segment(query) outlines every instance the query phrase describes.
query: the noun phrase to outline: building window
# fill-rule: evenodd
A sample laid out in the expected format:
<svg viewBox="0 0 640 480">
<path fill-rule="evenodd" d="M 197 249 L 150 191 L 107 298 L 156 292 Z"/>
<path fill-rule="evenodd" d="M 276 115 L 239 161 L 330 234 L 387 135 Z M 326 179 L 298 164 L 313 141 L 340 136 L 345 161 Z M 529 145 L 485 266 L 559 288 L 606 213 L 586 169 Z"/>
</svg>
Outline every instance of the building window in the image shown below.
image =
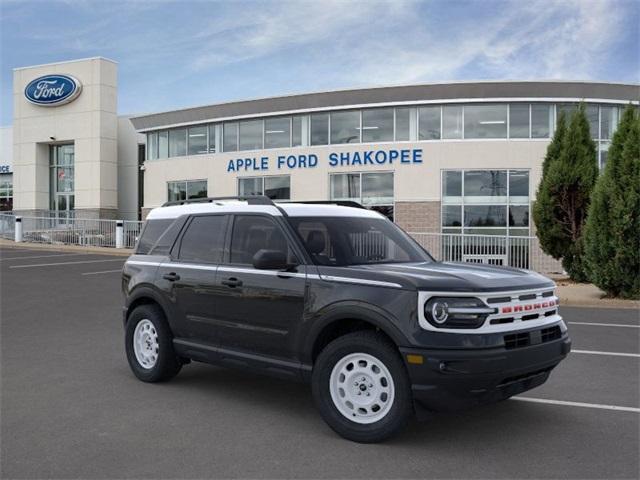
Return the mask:
<svg viewBox="0 0 640 480">
<path fill-rule="evenodd" d="M 238 150 L 238 122 L 229 122 L 223 124 L 223 152 L 234 152 Z"/>
<path fill-rule="evenodd" d="M 169 156 L 172 157 L 181 156 L 185 156 L 187 151 L 187 146 L 186 135 L 187 131 L 185 127 L 180 129 L 169 130 Z"/>
<path fill-rule="evenodd" d="M 462 122 L 463 114 L 463 107 L 457 105 L 453 106 L 442 106 L 442 139 L 462 139 L 463 120 Z"/>
<path fill-rule="evenodd" d="M 243 121 L 239 123 L 239 150 L 257 150 L 263 148 L 263 130 L 264 124 L 262 120 L 252 120 L 248 121 Z"/>
<path fill-rule="evenodd" d="M 74 192 L 75 162 L 75 151 L 74 144 L 69 144 L 65 145 L 54 145 L 50 146 L 50 209 L 57 212 L 61 216 L 71 216 L 70 212 L 74 210 L 75 197 Z"/>
<path fill-rule="evenodd" d="M 330 188 L 331 200 L 342 201 L 355 201 L 372 210 L 378 211 L 392 220 L 394 212 L 394 178 L 392 172 L 372 172 L 368 173 L 356 173 L 330 174 Z"/>
<path fill-rule="evenodd" d="M 549 138 L 552 130 L 553 120 L 553 110 L 550 104 L 531 104 L 531 138 Z"/>
<path fill-rule="evenodd" d="M 293 147 L 301 146 L 303 141 L 302 134 L 303 116 L 293 116 L 292 119 L 292 128 L 291 143 Z"/>
<path fill-rule="evenodd" d="M 188 155 L 194 155 L 203 154 L 207 153 L 208 149 L 208 130 L 207 126 L 200 126 L 196 127 L 192 127 L 188 129 Z"/>
<path fill-rule="evenodd" d="M 212 124 L 208 126 L 208 152 L 211 153 L 216 153 L 217 149 L 216 148 L 216 124 Z"/>
<path fill-rule="evenodd" d="M 168 189 L 168 201 L 180 201 L 201 198 L 206 198 L 208 194 L 207 191 L 207 180 L 188 180 L 186 181 L 172 181 L 167 183 Z"/>
<path fill-rule="evenodd" d="M 278 118 L 271 118 L 265 119 L 264 144 L 264 148 L 285 148 L 291 146 L 291 117 L 282 117 Z"/>
<path fill-rule="evenodd" d="M 169 155 L 168 144 L 169 146 L 168 131 L 159 131 L 158 134 L 158 159 L 167 159 Z"/>
<path fill-rule="evenodd" d="M 410 133 L 411 117 L 411 108 L 395 108 L 395 141 L 409 141 L 411 137 Z"/>
<path fill-rule="evenodd" d="M 4 173 L 0 175 L 0 211 L 11 211 L 13 208 L 13 173 Z"/>
<path fill-rule="evenodd" d="M 367 109 L 362 111 L 362 140 L 364 143 L 383 142 L 393 141 L 394 137 L 394 108 L 377 108 L 375 109 Z"/>
<path fill-rule="evenodd" d="M 328 129 L 329 115 L 325 113 L 320 114 L 314 114 L 310 116 L 310 121 L 311 145 L 328 145 Z"/>
<path fill-rule="evenodd" d="M 238 178 L 238 196 L 264 195 L 273 200 L 290 200 L 290 176 L 265 176 L 263 177 L 244 177 Z"/>
<path fill-rule="evenodd" d="M 496 235 L 529 236 L 529 170 L 443 170 L 442 175 L 442 233 Z"/>
<path fill-rule="evenodd" d="M 600 139 L 604 140 L 608 140 L 612 138 L 614 132 L 618 122 L 618 108 L 611 106 L 600 106 Z"/>
<path fill-rule="evenodd" d="M 158 157 L 158 132 L 147 133 L 147 160 L 156 160 Z"/>
<path fill-rule="evenodd" d="M 520 138 L 522 139 L 526 139 L 530 137 L 530 108 L 529 104 L 509 104 L 509 137 L 516 139 Z"/>
<path fill-rule="evenodd" d="M 360 111 L 341 111 L 331 113 L 330 116 L 331 144 L 359 143 L 361 141 L 360 136 Z"/>
<path fill-rule="evenodd" d="M 585 111 L 589 125 L 592 139 L 597 140 L 599 136 L 599 109 L 598 105 L 587 104 Z"/>
<path fill-rule="evenodd" d="M 418 133 L 418 140 L 439 140 L 441 137 L 441 106 L 431 106 L 419 108 Z"/>
<path fill-rule="evenodd" d="M 488 105 L 469 105 L 464 107 L 464 138 L 469 139 L 507 139 L 507 104 L 490 104 Z"/>
</svg>

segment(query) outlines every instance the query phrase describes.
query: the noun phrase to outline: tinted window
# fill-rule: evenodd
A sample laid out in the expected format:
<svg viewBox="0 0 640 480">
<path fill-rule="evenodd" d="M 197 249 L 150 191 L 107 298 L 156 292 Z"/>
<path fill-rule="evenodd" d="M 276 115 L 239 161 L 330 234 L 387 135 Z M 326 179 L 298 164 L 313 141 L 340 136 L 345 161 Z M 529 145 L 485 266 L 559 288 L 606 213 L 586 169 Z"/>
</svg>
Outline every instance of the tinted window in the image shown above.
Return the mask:
<svg viewBox="0 0 640 480">
<path fill-rule="evenodd" d="M 297 230 L 304 245 L 314 262 L 319 265 L 338 266 L 367 264 L 431 261 L 430 257 L 421 249 L 401 230 L 390 221 L 382 218 L 346 217 L 290 217 L 290 221 Z"/>
<path fill-rule="evenodd" d="M 429 140 L 440 139 L 441 121 L 441 110 L 440 106 L 431 106 L 429 107 L 424 107 L 419 109 L 419 140 Z"/>
<path fill-rule="evenodd" d="M 347 111 L 345 112 L 335 112 L 331 113 L 330 126 L 331 124 L 331 144 L 355 143 L 360 142 L 360 111 Z"/>
<path fill-rule="evenodd" d="M 469 139 L 486 138 L 507 138 L 507 105 L 503 104 L 496 104 L 494 105 L 480 105 L 464 106 L 464 137 Z"/>
<path fill-rule="evenodd" d="M 548 138 L 550 134 L 553 115 L 553 111 L 549 105 L 539 104 L 533 104 L 531 107 L 531 138 Z"/>
<path fill-rule="evenodd" d="M 393 134 L 394 110 L 391 108 L 386 108 L 382 109 L 366 109 L 362 111 L 362 142 L 393 141 Z"/>
<path fill-rule="evenodd" d="M 172 157 L 178 156 L 182 156 L 186 155 L 187 149 L 186 133 L 187 133 L 186 129 L 177 129 L 169 131 L 169 156 Z"/>
<path fill-rule="evenodd" d="M 511 104 L 509 107 L 509 134 L 510 138 L 529 138 L 529 104 Z"/>
<path fill-rule="evenodd" d="M 195 127 L 189 128 L 188 133 L 188 154 L 191 155 L 202 154 L 207 153 L 207 126 L 201 126 L 199 127 Z"/>
<path fill-rule="evenodd" d="M 218 215 L 214 216 L 202 216 L 194 217 L 189 224 L 185 233 L 182 238 L 180 248 L 179 256 L 180 260 L 199 262 L 216 263 L 221 262 L 224 243 L 225 228 L 227 217 L 223 215 Z"/>
<path fill-rule="evenodd" d="M 289 147 L 291 139 L 290 137 L 291 131 L 291 117 L 283 117 L 281 118 L 269 118 L 265 120 L 265 129 L 264 136 L 265 148 L 276 148 Z"/>
<path fill-rule="evenodd" d="M 444 106 L 442 110 L 442 121 L 443 127 L 442 138 L 447 139 L 453 139 L 462 138 L 462 106 Z"/>
<path fill-rule="evenodd" d="M 168 255 L 184 223 L 183 219 L 177 219 L 161 234 L 159 238 L 152 247 L 150 253 L 152 255 Z"/>
<path fill-rule="evenodd" d="M 328 124 L 329 114 L 314 114 L 310 116 L 311 126 L 310 130 L 311 132 L 311 145 L 324 145 L 328 144 Z"/>
<path fill-rule="evenodd" d="M 136 251 L 137 254 L 147 254 L 151 248 L 170 225 L 173 223 L 174 219 L 159 219 L 155 220 L 148 220 L 141 234 Z"/>
<path fill-rule="evenodd" d="M 411 112 L 410 108 L 397 108 L 395 112 L 396 117 L 395 120 L 396 121 L 395 128 L 395 141 L 410 141 L 410 122 Z"/>
<path fill-rule="evenodd" d="M 277 250 L 286 252 L 291 261 L 292 256 L 285 236 L 280 227 L 271 219 L 266 217 L 249 215 L 243 216 L 236 216 L 234 223 L 231 242 L 231 253 L 230 262 L 241 264 L 252 264 L 254 255 L 261 249 Z"/>
<path fill-rule="evenodd" d="M 240 150 L 254 150 L 263 148 L 263 120 L 252 120 L 248 121 L 240 122 L 239 126 Z"/>
</svg>

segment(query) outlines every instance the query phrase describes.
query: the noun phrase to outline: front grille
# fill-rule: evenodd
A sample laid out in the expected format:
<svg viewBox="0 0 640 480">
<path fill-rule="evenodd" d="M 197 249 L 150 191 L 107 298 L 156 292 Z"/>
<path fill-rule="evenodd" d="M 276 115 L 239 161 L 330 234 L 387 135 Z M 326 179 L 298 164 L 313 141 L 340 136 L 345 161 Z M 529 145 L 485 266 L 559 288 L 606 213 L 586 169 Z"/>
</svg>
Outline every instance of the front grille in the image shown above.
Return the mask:
<svg viewBox="0 0 640 480">
<path fill-rule="evenodd" d="M 510 384 L 517 382 L 525 381 L 536 377 L 543 374 L 547 373 L 551 371 L 553 367 L 547 367 L 547 368 L 540 370 L 516 376 L 504 378 L 499 384 L 498 387 L 503 387 Z"/>
<path fill-rule="evenodd" d="M 525 332 L 509 334 L 504 336 L 504 340 L 505 348 L 508 350 L 526 347 L 531 345 L 549 342 L 560 338 L 562 334 L 559 326 L 555 326 L 530 332 Z"/>
</svg>

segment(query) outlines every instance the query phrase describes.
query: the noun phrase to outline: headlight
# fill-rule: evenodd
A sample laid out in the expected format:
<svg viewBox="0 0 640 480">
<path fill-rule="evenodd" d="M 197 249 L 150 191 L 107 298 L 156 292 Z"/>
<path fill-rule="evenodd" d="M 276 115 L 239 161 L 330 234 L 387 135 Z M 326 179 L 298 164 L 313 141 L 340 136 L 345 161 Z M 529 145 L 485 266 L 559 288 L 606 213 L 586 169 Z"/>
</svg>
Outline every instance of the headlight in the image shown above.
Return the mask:
<svg viewBox="0 0 640 480">
<path fill-rule="evenodd" d="M 471 297 L 432 297 L 425 303 L 424 312 L 425 317 L 429 323 L 438 328 L 479 328 L 484 322 L 488 315 L 497 312 L 494 308 L 487 307 L 481 300 Z"/>
</svg>

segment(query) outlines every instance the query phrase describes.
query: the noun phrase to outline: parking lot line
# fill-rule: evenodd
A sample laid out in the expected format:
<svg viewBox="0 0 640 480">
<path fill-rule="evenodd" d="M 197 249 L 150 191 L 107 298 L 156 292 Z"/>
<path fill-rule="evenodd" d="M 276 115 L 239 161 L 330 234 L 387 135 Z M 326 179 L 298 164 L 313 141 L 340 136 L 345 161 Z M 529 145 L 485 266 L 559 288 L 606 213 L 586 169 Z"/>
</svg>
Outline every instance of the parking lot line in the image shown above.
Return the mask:
<svg viewBox="0 0 640 480">
<path fill-rule="evenodd" d="M 50 266 L 68 265 L 79 264 L 96 263 L 109 262 L 113 262 L 118 261 L 123 263 L 127 260 L 124 258 L 117 258 L 119 259 L 96 260 L 76 261 L 68 262 L 52 263 L 42 264 L 26 265 L 22 265 L 10 266 L 9 269 L 26 268 L 30 268 Z"/>
<path fill-rule="evenodd" d="M 640 358 L 640 354 L 636 353 L 609 352 L 600 351 L 580 350 L 573 350 L 572 348 L 571 353 L 588 354 L 597 355 L 612 356 L 633 357 Z"/>
<path fill-rule="evenodd" d="M 0 258 L 0 261 L 11 260 L 32 259 L 41 258 L 56 257 L 73 256 L 77 256 L 88 255 L 85 253 L 70 253 L 66 254 L 60 254 L 42 255 L 28 256 L 14 257 L 10 257 Z"/>
<path fill-rule="evenodd" d="M 121 273 L 123 269 L 119 269 L 117 270 L 98 271 L 96 272 L 86 272 L 81 274 L 84 275 L 93 275 L 111 273 L 117 273 L 115 272 Z"/>
<path fill-rule="evenodd" d="M 575 325 L 586 325 L 595 326 L 614 327 L 635 328 L 640 328 L 640 325 L 617 324 L 600 323 L 582 322 L 567 322 L 568 324 Z"/>
<path fill-rule="evenodd" d="M 597 404 L 578 402 L 555 400 L 538 398 L 524 397 L 512 397 L 513 400 L 536 403 L 550 404 L 555 405 L 571 406 L 589 408 L 610 410 L 619 411 L 626 411 L 640 414 L 640 408 L 610 405 Z"/>
</svg>

